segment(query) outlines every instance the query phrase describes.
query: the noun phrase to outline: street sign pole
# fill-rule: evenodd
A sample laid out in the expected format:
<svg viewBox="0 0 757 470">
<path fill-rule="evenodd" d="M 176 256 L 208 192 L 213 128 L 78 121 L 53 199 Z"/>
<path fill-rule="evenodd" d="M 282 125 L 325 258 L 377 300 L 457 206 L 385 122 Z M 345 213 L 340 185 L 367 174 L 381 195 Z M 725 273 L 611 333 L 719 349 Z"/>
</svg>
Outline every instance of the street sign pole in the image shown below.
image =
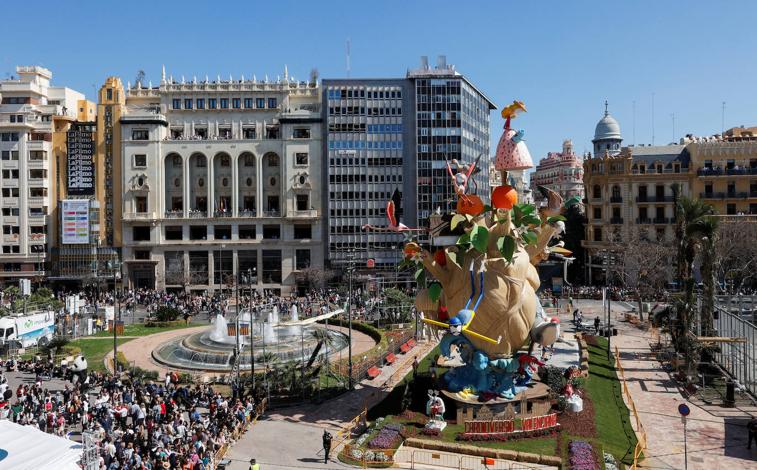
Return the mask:
<svg viewBox="0 0 757 470">
<path fill-rule="evenodd" d="M 687 416 L 691 413 L 689 408 L 684 402 L 678 406 L 678 411 L 681 417 L 683 423 L 684 433 L 684 470 L 688 470 L 687 460 L 688 462 L 687 455 Z"/>
</svg>

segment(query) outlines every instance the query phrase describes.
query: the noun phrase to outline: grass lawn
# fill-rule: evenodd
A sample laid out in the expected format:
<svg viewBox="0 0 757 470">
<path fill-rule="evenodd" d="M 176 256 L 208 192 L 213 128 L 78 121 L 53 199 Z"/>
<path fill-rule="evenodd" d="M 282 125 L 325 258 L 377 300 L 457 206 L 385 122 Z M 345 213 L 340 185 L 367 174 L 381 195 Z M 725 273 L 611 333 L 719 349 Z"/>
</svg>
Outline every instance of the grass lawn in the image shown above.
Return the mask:
<svg viewBox="0 0 757 470">
<path fill-rule="evenodd" d="M 593 402 L 595 411 L 595 423 L 597 434 L 597 441 L 602 444 L 604 450 L 616 456 L 625 463 L 631 463 L 633 452 L 637 439 L 632 427 L 629 412 L 622 398 L 622 386 L 614 369 L 614 359 L 607 359 L 607 338 L 596 337 L 597 346 L 588 345 L 590 360 L 589 379 L 586 383 L 586 387 Z"/>
<path fill-rule="evenodd" d="M 123 336 L 146 336 L 167 331 L 202 326 L 209 326 L 209 324 L 205 322 L 201 322 L 199 323 L 191 323 L 187 325 L 183 324 L 163 327 L 148 327 L 142 324 L 125 325 Z M 106 331 L 101 331 L 92 336 L 97 337 L 110 337 L 112 340 L 112 332 Z"/>
<path fill-rule="evenodd" d="M 104 338 L 100 339 L 87 339 L 71 341 L 69 345 L 74 346 L 81 349 L 81 352 L 88 361 L 89 370 L 100 371 L 105 371 L 105 367 L 103 361 L 106 354 L 112 352 L 113 344 L 112 338 Z M 118 345 L 131 341 L 131 338 L 118 339 Z"/>
</svg>

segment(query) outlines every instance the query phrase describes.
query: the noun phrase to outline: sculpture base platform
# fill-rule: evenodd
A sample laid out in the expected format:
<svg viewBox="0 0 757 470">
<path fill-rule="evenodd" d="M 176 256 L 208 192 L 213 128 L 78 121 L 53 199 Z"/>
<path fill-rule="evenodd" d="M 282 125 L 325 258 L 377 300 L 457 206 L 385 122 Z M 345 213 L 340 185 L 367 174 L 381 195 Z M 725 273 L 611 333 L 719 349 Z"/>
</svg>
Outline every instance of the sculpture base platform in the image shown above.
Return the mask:
<svg viewBox="0 0 757 470">
<path fill-rule="evenodd" d="M 479 401 L 478 395 L 470 395 L 462 397 L 457 393 L 442 391 L 443 396 L 457 402 L 457 424 L 476 419 L 511 419 L 518 416 L 543 415 L 548 414 L 551 407 L 551 402 L 549 398 L 549 388 L 546 384 L 539 382 L 532 382 L 527 388 L 517 395 L 514 399 L 496 398 L 486 401 Z"/>
</svg>

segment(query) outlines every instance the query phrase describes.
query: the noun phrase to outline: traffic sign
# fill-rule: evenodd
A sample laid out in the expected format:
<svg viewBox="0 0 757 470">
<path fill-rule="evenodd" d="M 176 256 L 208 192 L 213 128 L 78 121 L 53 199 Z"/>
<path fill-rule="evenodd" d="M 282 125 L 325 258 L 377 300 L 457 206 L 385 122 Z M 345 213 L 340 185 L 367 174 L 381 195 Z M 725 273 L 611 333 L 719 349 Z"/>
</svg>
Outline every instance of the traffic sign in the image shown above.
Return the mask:
<svg viewBox="0 0 757 470">
<path fill-rule="evenodd" d="M 684 417 L 688 416 L 690 414 L 690 410 L 688 406 L 685 404 L 683 403 L 678 406 L 678 412 Z"/>
</svg>

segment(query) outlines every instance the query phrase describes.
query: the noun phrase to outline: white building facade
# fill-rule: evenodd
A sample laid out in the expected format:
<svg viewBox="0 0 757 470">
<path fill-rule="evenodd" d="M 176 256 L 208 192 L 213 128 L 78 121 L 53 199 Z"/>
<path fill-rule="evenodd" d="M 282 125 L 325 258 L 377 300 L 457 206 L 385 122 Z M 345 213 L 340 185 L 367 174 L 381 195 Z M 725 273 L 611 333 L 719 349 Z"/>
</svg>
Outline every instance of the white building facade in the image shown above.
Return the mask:
<svg viewBox="0 0 757 470">
<path fill-rule="evenodd" d="M 127 286 L 164 289 L 213 290 L 232 287 L 236 275 L 242 287 L 285 293 L 295 291 L 304 269 L 323 267 L 323 253 L 320 191 L 322 179 L 320 89 L 316 83 L 297 82 L 286 77 L 275 82 L 251 80 L 227 80 L 179 82 L 166 78 L 164 73 L 159 87 L 131 88 L 127 91 L 127 112 L 121 119 L 122 142 L 123 208 L 123 256 Z"/>
<path fill-rule="evenodd" d="M 84 95 L 68 88 L 51 86 L 52 73 L 43 67 L 35 66 L 20 66 L 16 68 L 17 76 L 0 82 L 0 169 L 2 173 L 0 181 L 0 224 L 2 228 L 2 239 L 0 255 L 0 283 L 8 282 L 16 278 L 46 275 L 45 262 L 49 260 L 50 247 L 54 231 L 53 214 L 56 202 L 55 187 L 55 157 L 53 153 L 53 138 L 56 120 L 74 122 L 77 117 L 77 105 L 84 99 Z"/>
</svg>

